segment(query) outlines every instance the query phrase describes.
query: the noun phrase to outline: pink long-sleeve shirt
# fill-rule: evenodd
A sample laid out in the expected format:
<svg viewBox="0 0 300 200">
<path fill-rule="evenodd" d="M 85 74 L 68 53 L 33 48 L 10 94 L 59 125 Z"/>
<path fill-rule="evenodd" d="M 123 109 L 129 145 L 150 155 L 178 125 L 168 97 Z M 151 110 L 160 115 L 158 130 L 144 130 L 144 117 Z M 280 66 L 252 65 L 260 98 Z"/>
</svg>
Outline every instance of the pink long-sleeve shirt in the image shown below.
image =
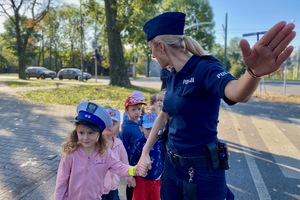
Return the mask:
<svg viewBox="0 0 300 200">
<path fill-rule="evenodd" d="M 87 156 L 81 147 L 74 152 L 66 157 L 62 157 L 59 165 L 56 183 L 55 194 L 55 200 L 79 200 L 83 199 L 94 200 L 100 200 L 102 195 L 104 192 L 104 177 L 108 170 L 121 176 L 130 177 L 128 172 L 130 166 L 125 164 L 114 156 L 114 154 L 109 148 L 103 156 L 100 156 L 97 149 L 91 156 Z"/>
<path fill-rule="evenodd" d="M 119 138 L 114 137 L 114 141 L 113 145 L 111 149 L 117 159 L 128 165 L 129 164 L 128 160 L 128 156 L 125 148 L 122 142 Z M 115 190 L 118 188 L 120 180 L 120 176 L 114 173 L 113 173 L 109 170 L 105 176 L 104 183 L 104 194 L 108 194 L 110 190 Z M 126 178 L 126 180 L 127 180 L 134 177 L 129 177 L 131 178 Z"/>
</svg>

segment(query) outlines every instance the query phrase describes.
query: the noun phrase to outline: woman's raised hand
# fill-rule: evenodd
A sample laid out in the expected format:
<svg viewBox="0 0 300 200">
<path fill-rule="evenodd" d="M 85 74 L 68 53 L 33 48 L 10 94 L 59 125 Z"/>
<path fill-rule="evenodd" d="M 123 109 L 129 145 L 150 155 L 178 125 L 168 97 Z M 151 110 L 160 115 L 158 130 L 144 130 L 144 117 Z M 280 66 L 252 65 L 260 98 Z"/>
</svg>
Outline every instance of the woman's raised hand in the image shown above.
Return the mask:
<svg viewBox="0 0 300 200">
<path fill-rule="evenodd" d="M 247 40 L 243 39 L 240 42 L 240 46 L 242 53 L 243 60 L 246 66 L 251 69 L 252 72 L 257 76 L 261 76 L 269 74 L 279 69 L 281 65 L 291 54 L 293 50 L 293 46 L 288 46 L 291 41 L 293 40 L 297 33 L 294 31 L 295 25 L 292 23 L 286 24 L 286 22 L 282 21 L 273 26 L 269 31 L 267 31 L 261 39 L 255 43 L 255 44 L 251 49 Z"/>
</svg>

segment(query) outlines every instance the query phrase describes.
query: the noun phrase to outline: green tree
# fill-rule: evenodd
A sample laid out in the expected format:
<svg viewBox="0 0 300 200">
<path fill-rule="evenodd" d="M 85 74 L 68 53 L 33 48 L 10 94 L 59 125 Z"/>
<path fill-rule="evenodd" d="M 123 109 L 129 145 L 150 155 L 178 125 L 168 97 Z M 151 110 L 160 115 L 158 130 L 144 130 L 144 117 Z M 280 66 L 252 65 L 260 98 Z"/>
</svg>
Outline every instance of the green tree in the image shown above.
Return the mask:
<svg viewBox="0 0 300 200">
<path fill-rule="evenodd" d="M 81 26 L 80 11 L 78 7 L 74 5 L 65 5 L 63 8 L 57 11 L 60 23 L 59 34 L 61 38 L 60 47 L 61 49 L 59 55 L 62 61 L 62 65 L 65 67 L 79 67 L 80 65 L 80 60 L 81 40 L 80 42 L 81 35 L 80 30 Z"/>
<path fill-rule="evenodd" d="M 217 58 L 218 58 L 218 59 L 224 66 L 224 46 L 223 46 L 220 44 L 219 43 L 215 43 L 212 48 L 212 49 L 210 53 Z"/>
<path fill-rule="evenodd" d="M 14 55 L 16 60 L 18 60 L 18 47 L 16 42 L 17 36 L 16 34 L 14 25 L 11 20 L 7 19 L 4 23 L 4 29 L 7 31 L 2 34 L 2 37 L 5 41 L 3 45 L 7 48 L 10 49 L 10 53 L 14 53 L 12 54 Z M 26 55 L 25 62 L 28 63 L 32 60 L 31 59 L 35 56 L 35 51 L 36 47 L 34 46 L 36 42 L 36 40 L 39 36 L 38 34 L 34 33 L 32 33 L 30 37 L 28 39 L 27 45 L 25 53 Z M 28 19 L 24 16 L 20 18 L 20 23 L 25 24 Z M 25 40 L 26 34 L 21 34 L 21 39 Z M 20 28 L 22 28 L 21 32 L 23 32 L 23 27 Z"/>
<path fill-rule="evenodd" d="M 147 45 L 145 41 L 145 36 L 143 32 L 142 27 L 146 20 L 153 16 L 157 11 L 156 6 L 161 0 L 135 0 L 131 1 L 121 0 L 105 0 L 106 27 L 109 50 L 110 72 L 110 83 L 113 85 L 126 86 L 130 85 L 129 78 L 127 74 L 127 66 L 125 65 L 125 61 L 123 53 L 123 45 L 129 45 L 134 47 L 132 54 L 134 55 L 138 52 L 142 51 L 146 49 Z M 124 44 L 121 43 L 121 39 L 124 39 Z"/>
<path fill-rule="evenodd" d="M 42 35 L 43 35 L 41 44 L 42 44 L 42 47 L 38 48 L 40 49 L 39 53 L 44 55 L 45 53 L 44 49 L 45 47 L 48 53 L 46 54 L 49 58 L 47 63 L 44 59 L 43 62 L 44 66 L 50 68 L 48 69 L 53 69 L 56 71 L 58 71 L 60 67 L 59 62 L 59 49 L 60 43 L 61 43 L 59 34 L 60 22 L 58 16 L 57 18 L 58 12 L 55 10 L 51 10 L 43 20 L 41 24 L 42 28 L 41 27 Z"/>
<path fill-rule="evenodd" d="M 127 33 L 123 35 L 123 41 L 125 45 L 130 45 L 131 47 L 130 52 L 127 58 L 128 58 L 127 62 L 130 63 L 132 59 L 139 59 L 136 66 L 140 66 L 143 68 L 145 67 L 142 60 L 146 60 L 146 76 L 149 77 L 149 72 L 150 62 L 152 58 L 151 52 L 146 41 L 145 33 L 144 33 L 142 28 L 145 22 L 154 16 L 158 14 L 161 9 L 161 4 L 162 0 L 136 0 L 129 4 L 125 2 L 127 1 L 122 1 L 123 3 L 122 7 L 124 8 L 126 4 L 126 9 L 122 9 L 120 14 L 122 21 L 123 26 L 124 24 L 124 32 Z M 138 72 L 144 72 L 144 69 L 139 69 Z M 137 58 L 137 53 L 140 56 Z"/>
<path fill-rule="evenodd" d="M 167 0 L 163 2 L 163 11 L 178 11 L 186 13 L 186 26 L 187 26 L 196 22 L 213 22 L 213 12 L 208 0 Z M 215 24 L 205 24 L 197 26 L 185 30 L 185 34 L 192 37 L 198 41 L 202 46 L 205 50 L 210 51 L 214 43 L 213 28 Z"/>
<path fill-rule="evenodd" d="M 129 77 L 128 77 L 123 53 L 123 49 L 121 39 L 121 31 L 123 30 L 118 27 L 117 16 L 118 5 L 117 4 L 117 0 L 104 0 L 105 4 L 106 26 L 107 35 L 109 51 L 110 71 L 110 84 L 112 85 L 125 86 L 129 86 L 130 84 Z"/>
<path fill-rule="evenodd" d="M 17 51 L 19 74 L 19 78 L 25 79 L 25 70 L 27 62 L 27 51 L 29 46 L 28 44 L 33 33 L 37 29 L 39 24 L 48 12 L 50 7 L 51 0 L 47 0 L 42 2 L 37 2 L 36 0 L 22 1 L 11 0 L 9 1 L 4 0 L 0 0 L 0 6 L 1 12 L 5 14 L 10 22 L 13 26 L 15 35 Z M 24 22 L 21 20 L 25 17 L 19 13 L 24 12 L 32 15 L 30 17 L 26 17 L 26 21 Z"/>
<path fill-rule="evenodd" d="M 235 37 L 230 40 L 230 43 L 228 47 L 228 59 L 230 63 L 230 65 L 229 72 L 233 74 L 234 76 L 239 77 L 243 74 L 245 70 L 245 66 L 243 62 L 242 63 L 242 58 L 241 51 L 239 47 L 239 42 L 241 39 L 242 38 Z"/>
<path fill-rule="evenodd" d="M 0 48 L 1 46 L 0 53 L 0 71 L 5 72 L 17 72 L 17 64 L 16 50 L 12 48 L 12 46 L 11 45 L 15 43 L 13 39 L 11 38 L 7 38 L 7 33 L 2 33 L 0 36 Z"/>
</svg>

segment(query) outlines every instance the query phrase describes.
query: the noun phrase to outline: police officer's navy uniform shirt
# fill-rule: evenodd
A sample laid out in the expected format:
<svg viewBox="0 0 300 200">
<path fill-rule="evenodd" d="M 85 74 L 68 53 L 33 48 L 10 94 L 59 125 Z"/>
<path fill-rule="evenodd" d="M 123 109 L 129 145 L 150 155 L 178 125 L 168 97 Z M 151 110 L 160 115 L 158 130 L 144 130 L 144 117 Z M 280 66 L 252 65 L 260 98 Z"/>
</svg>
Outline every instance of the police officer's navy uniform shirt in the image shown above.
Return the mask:
<svg viewBox="0 0 300 200">
<path fill-rule="evenodd" d="M 169 138 L 167 144 L 170 149 L 175 153 L 184 156 L 193 156 L 202 155 L 204 145 L 213 141 L 217 141 L 217 128 L 220 105 L 221 97 L 227 104 L 231 105 L 236 104 L 225 97 L 224 90 L 227 83 L 232 80 L 237 79 L 226 71 L 216 58 L 212 56 L 192 56 L 182 69 L 177 73 L 173 68 L 167 82 L 167 91 L 164 100 L 164 106 L 163 111 L 168 113 L 170 117 L 169 123 Z"/>
</svg>

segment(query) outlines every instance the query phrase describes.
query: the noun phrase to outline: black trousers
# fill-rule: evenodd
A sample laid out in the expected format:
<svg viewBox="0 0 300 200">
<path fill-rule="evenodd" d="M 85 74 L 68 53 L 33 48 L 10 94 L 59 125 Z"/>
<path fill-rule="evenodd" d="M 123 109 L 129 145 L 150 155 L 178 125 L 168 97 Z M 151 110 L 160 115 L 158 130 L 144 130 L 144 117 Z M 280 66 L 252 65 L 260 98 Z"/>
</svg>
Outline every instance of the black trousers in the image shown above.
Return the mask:
<svg viewBox="0 0 300 200">
<path fill-rule="evenodd" d="M 126 186 L 126 196 L 127 200 L 132 200 L 133 195 L 134 187 L 130 187 Z"/>
</svg>

